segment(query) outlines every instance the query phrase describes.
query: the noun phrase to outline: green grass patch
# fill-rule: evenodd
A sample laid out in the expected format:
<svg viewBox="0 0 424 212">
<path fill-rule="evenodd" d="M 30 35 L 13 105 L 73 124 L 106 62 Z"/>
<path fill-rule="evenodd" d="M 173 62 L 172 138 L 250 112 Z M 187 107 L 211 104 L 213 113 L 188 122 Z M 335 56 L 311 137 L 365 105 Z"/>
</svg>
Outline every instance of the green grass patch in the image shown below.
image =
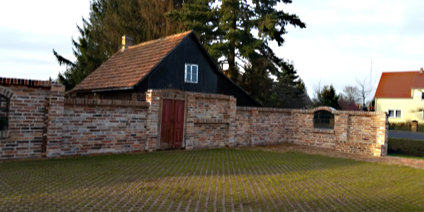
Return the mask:
<svg viewBox="0 0 424 212">
<path fill-rule="evenodd" d="M 424 157 L 424 142 L 423 140 L 403 139 L 393 138 L 389 138 L 388 143 L 388 153 L 390 154 L 403 155 L 409 156 Z"/>
<path fill-rule="evenodd" d="M 424 194 L 424 170 L 389 165 L 385 165 L 290 152 L 283 153 L 254 150 L 219 149 L 215 150 L 181 151 L 165 151 L 139 154 L 117 155 L 33 161 L 8 161 L 0 162 L 0 211 L 126 211 L 130 210 L 153 211 L 309 211 L 424 211 L 424 203 L 421 198 Z"/>
</svg>

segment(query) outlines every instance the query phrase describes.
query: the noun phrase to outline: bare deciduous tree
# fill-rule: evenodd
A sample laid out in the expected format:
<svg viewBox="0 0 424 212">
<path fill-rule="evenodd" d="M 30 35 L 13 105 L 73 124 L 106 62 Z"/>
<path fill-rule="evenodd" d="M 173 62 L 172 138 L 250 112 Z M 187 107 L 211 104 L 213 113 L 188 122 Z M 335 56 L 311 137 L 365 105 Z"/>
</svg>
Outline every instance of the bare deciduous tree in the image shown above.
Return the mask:
<svg viewBox="0 0 424 212">
<path fill-rule="evenodd" d="M 371 93 L 372 89 L 370 85 L 372 83 L 366 78 L 365 78 L 361 80 L 360 79 L 356 79 L 356 81 L 359 91 L 360 97 L 362 101 L 362 107 L 365 108 L 366 106 L 366 100 L 370 93 Z"/>
<path fill-rule="evenodd" d="M 350 86 L 345 86 L 343 89 L 343 93 L 341 97 L 346 101 L 349 102 L 356 103 L 360 101 L 361 99 L 360 89 L 359 88 L 355 86 L 352 86 L 348 85 Z"/>
</svg>

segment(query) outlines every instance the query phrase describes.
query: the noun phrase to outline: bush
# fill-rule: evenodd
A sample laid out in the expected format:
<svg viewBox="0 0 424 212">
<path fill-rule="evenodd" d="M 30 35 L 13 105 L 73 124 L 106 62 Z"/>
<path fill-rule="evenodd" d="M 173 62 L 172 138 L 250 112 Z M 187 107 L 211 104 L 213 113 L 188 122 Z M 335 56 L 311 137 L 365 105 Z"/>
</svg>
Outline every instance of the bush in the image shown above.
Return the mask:
<svg viewBox="0 0 424 212">
<path fill-rule="evenodd" d="M 411 131 L 411 123 L 407 122 L 408 123 L 389 123 L 389 130 L 393 130 L 406 131 Z M 424 132 L 424 124 L 418 124 L 418 126 L 417 131 L 420 132 Z"/>
<path fill-rule="evenodd" d="M 424 141 L 420 140 L 401 139 L 397 139 L 389 138 L 388 143 L 388 153 L 407 155 L 414 156 L 424 157 Z"/>
</svg>

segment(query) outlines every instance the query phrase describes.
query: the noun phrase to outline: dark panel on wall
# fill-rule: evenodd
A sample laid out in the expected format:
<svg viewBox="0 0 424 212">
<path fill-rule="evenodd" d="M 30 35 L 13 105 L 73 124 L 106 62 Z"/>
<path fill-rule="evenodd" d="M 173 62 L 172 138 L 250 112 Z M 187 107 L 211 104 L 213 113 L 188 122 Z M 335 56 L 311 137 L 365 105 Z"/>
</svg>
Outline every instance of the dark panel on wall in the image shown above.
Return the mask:
<svg viewBox="0 0 424 212">
<path fill-rule="evenodd" d="M 148 89 L 155 89 L 172 88 L 187 91 L 211 93 L 217 93 L 217 76 L 214 70 L 214 68 L 208 61 L 200 48 L 190 35 L 188 36 L 177 46 L 175 50 L 162 61 L 148 76 Z M 198 83 L 184 83 L 185 65 L 186 63 L 198 65 Z"/>
</svg>

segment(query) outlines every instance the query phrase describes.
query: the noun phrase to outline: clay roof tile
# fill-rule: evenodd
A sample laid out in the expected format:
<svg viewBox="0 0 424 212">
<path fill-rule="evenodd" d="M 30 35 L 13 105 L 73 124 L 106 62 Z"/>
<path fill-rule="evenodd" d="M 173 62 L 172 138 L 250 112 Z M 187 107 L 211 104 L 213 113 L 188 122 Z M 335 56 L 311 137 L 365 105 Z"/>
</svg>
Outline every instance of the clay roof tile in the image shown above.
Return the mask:
<svg viewBox="0 0 424 212">
<path fill-rule="evenodd" d="M 419 71 L 407 71 L 405 72 L 383 72 L 381 76 L 380 81 L 375 94 L 375 98 L 411 98 L 411 89 L 416 88 L 424 88 L 424 73 L 420 73 Z"/>
<path fill-rule="evenodd" d="M 163 38 L 145 42 L 135 45 L 129 47 L 123 51 L 120 50 L 113 55 L 97 69 L 90 74 L 71 91 L 75 91 L 105 89 L 111 89 L 132 87 L 138 83 L 141 80 L 166 56 L 192 31 L 189 31 L 173 35 Z"/>
</svg>

